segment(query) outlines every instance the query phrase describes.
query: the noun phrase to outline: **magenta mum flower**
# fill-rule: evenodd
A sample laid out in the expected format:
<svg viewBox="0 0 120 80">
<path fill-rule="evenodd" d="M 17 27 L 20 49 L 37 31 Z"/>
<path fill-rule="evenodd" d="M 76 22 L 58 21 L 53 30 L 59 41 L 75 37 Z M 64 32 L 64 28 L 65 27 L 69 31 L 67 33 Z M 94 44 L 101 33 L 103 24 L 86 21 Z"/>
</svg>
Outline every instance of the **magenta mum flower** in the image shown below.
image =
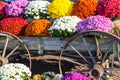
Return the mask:
<svg viewBox="0 0 120 80">
<path fill-rule="evenodd" d="M 113 25 L 112 21 L 108 18 L 104 17 L 105 16 L 95 15 L 97 16 L 92 16 L 88 18 L 87 18 L 84 20 L 78 23 L 77 28 L 78 33 L 80 30 L 82 32 L 86 30 L 99 30 L 107 32 L 111 31 L 113 29 Z"/>
<path fill-rule="evenodd" d="M 68 74 L 63 77 L 62 80 L 92 80 L 90 78 L 85 75 L 81 73 L 76 72 L 72 72 Z"/>
<path fill-rule="evenodd" d="M 118 19 L 120 19 L 120 5 L 119 7 L 120 3 L 120 0 L 100 0 L 99 4 L 98 5 L 96 10 L 98 15 L 100 15 L 110 18 L 112 18 L 117 15 Z"/>
</svg>

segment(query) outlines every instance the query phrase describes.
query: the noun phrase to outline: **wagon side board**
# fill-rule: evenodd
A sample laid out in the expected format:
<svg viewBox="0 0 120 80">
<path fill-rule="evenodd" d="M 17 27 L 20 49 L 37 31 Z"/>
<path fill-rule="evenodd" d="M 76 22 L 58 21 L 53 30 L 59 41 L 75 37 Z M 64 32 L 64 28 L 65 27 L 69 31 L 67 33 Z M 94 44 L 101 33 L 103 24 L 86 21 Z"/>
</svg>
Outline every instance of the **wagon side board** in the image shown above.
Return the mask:
<svg viewBox="0 0 120 80">
<path fill-rule="evenodd" d="M 25 44 L 27 46 L 30 51 L 38 51 L 39 56 L 40 55 L 44 53 L 44 51 L 49 51 L 58 52 L 56 51 L 60 52 L 63 47 L 68 40 L 70 38 L 64 38 L 66 39 L 55 37 L 20 37 L 22 40 L 24 45 Z M 87 51 L 86 48 L 80 38 L 79 41 L 76 41 L 72 42 L 72 44 L 74 47 L 75 48 L 80 51 L 83 52 Z M 100 44 L 100 48 L 102 52 L 103 50 L 103 52 L 107 50 L 108 46 L 110 46 L 110 41 L 105 39 L 101 39 L 99 40 Z M 96 49 L 95 41 L 92 39 L 88 39 L 90 38 L 86 39 L 87 40 L 87 44 L 88 48 L 92 51 L 95 51 Z M 15 38 L 14 40 L 10 41 L 7 47 L 7 49 L 12 49 L 18 44 L 19 44 Z M 4 48 L 4 44 L 5 44 L 4 40 L 0 40 L 0 49 L 3 49 Z M 74 53 L 74 50 L 70 47 L 69 46 L 66 50 L 66 52 L 69 51 L 67 52 L 71 52 L 73 51 Z M 25 48 L 19 48 L 21 49 L 17 49 L 19 50 L 23 50 Z"/>
</svg>

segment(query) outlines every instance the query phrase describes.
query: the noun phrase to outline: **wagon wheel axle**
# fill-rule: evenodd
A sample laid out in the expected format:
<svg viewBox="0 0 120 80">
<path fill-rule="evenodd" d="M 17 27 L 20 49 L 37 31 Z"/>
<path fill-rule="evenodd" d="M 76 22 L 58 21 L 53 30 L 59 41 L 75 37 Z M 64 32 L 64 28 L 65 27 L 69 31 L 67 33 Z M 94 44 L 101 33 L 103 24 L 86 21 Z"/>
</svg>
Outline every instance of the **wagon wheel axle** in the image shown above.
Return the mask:
<svg viewBox="0 0 120 80">
<path fill-rule="evenodd" d="M 103 66 L 99 65 L 100 64 L 95 64 L 94 68 L 92 70 L 91 68 L 90 75 L 91 77 L 97 79 L 101 78 L 101 75 L 102 77 L 104 73 L 104 69 Z"/>
</svg>

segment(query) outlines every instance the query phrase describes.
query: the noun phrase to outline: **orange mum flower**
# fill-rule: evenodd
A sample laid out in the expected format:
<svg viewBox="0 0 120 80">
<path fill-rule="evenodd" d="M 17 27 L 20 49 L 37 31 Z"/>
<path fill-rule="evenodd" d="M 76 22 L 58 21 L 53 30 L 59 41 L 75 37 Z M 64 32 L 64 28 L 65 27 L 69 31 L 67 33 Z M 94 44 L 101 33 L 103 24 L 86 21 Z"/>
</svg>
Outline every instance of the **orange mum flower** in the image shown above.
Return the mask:
<svg viewBox="0 0 120 80">
<path fill-rule="evenodd" d="M 42 19 L 38 20 L 34 20 L 26 27 L 25 31 L 25 35 L 28 36 L 45 36 L 43 37 L 47 36 L 50 36 L 50 34 L 48 30 L 49 28 L 52 24 L 52 22 L 46 19 Z"/>
<path fill-rule="evenodd" d="M 91 16 L 95 15 L 97 4 L 98 6 L 98 0 L 78 0 L 76 1 L 78 2 L 74 3 L 72 13 L 72 15 L 74 15 L 82 19 L 84 19 Z"/>
</svg>

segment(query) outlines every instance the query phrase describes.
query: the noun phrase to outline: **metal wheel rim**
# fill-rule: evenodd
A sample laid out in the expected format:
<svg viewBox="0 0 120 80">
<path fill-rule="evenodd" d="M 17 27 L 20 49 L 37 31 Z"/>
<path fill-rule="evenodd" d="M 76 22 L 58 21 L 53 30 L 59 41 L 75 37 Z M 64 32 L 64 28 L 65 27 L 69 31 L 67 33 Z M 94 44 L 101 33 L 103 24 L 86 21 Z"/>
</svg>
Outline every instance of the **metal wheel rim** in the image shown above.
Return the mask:
<svg viewBox="0 0 120 80">
<path fill-rule="evenodd" d="M 93 33 L 95 34 L 96 32 L 96 35 L 101 34 L 102 35 L 107 36 L 113 40 L 113 39 L 118 43 L 120 44 L 120 38 L 113 34 L 101 31 L 96 30 L 92 31 L 94 30 L 87 30 L 89 31 L 81 32 L 78 33 L 68 40 L 68 42 L 66 42 L 62 50 L 61 51 L 59 59 L 59 68 L 60 74 L 64 74 L 62 72 L 61 61 L 64 50 L 69 46 L 69 42 L 70 43 L 76 38 L 78 37 L 76 36 L 80 36 L 78 35 L 82 36 L 90 34 L 94 34 Z M 119 57 L 119 53 L 118 56 L 118 60 L 120 60 Z M 97 34 L 97 33 L 98 33 L 99 34 Z"/>
<path fill-rule="evenodd" d="M 13 40 L 13 38 L 18 40 L 23 47 L 24 47 L 27 52 L 29 60 L 29 68 L 31 69 L 32 64 L 30 52 L 29 50 L 22 40 L 18 37 L 10 33 L 6 32 L 0 31 L 0 36 L 3 36 L 7 38 L 12 38 Z"/>
</svg>

